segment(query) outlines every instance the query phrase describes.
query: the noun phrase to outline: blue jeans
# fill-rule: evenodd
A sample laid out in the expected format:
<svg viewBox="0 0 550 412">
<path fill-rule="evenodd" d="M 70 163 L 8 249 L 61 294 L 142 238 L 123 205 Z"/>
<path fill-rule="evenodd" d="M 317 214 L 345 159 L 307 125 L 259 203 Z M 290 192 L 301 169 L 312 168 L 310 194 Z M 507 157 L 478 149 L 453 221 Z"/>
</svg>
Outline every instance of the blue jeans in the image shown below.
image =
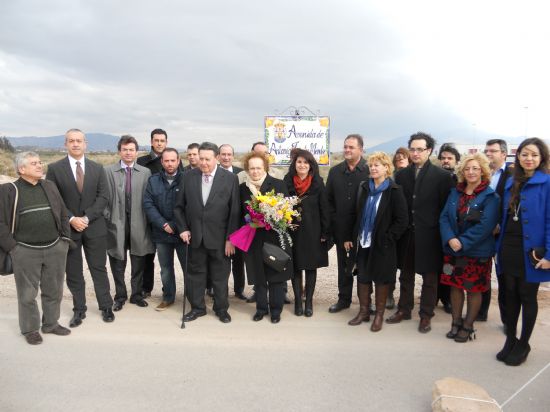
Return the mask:
<svg viewBox="0 0 550 412">
<path fill-rule="evenodd" d="M 163 301 L 170 303 L 175 302 L 176 287 L 174 265 L 174 249 L 176 252 L 183 272 L 185 268 L 186 252 L 186 245 L 180 242 L 181 243 L 156 243 L 156 247 L 160 266 L 161 278 L 163 286 Z"/>
</svg>

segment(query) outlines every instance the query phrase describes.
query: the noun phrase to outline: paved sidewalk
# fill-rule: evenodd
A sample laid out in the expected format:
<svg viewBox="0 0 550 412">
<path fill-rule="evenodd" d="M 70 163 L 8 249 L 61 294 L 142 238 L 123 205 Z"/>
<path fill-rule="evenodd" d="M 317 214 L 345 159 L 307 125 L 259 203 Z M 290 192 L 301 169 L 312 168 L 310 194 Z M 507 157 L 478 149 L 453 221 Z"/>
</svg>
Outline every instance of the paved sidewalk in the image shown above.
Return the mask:
<svg viewBox="0 0 550 412">
<path fill-rule="evenodd" d="M 438 307 L 431 334 L 423 335 L 417 332 L 418 317 L 398 325 L 385 325 L 380 333 L 371 333 L 368 324 L 350 328 L 346 323 L 355 313 L 357 306 L 337 314 L 329 314 L 325 303 L 316 305 L 313 318 L 295 317 L 292 312 L 293 305 L 287 305 L 280 323 L 274 326 L 267 318 L 258 323 L 251 321 L 255 306 L 230 298 L 233 322 L 226 325 L 219 322 L 212 312 L 180 329 L 181 301 L 161 314 L 154 309 L 160 298 L 149 299 L 150 306 L 142 309 L 127 303 L 111 325 L 103 323 L 92 299 L 89 303 L 88 318 L 68 337 L 45 335 L 43 344 L 35 347 L 28 345 L 18 331 L 16 298 L 4 295 L 0 300 L 0 411 L 186 410 L 219 411 L 431 411 L 431 391 L 434 380 L 449 376 L 465 379 L 481 385 L 501 404 L 550 361 L 550 308 L 541 309 L 532 341 L 533 349 L 525 365 L 514 368 L 505 366 L 493 358 L 504 342 L 495 307 L 491 310 L 489 322 L 477 324 L 477 340 L 462 345 L 444 338 L 450 323 L 450 317 Z M 506 406 L 505 411 L 549 411 L 548 385 L 550 373 L 548 369 Z M 65 297 L 62 306 L 61 324 L 67 325 L 71 315 L 71 300 Z"/>
</svg>

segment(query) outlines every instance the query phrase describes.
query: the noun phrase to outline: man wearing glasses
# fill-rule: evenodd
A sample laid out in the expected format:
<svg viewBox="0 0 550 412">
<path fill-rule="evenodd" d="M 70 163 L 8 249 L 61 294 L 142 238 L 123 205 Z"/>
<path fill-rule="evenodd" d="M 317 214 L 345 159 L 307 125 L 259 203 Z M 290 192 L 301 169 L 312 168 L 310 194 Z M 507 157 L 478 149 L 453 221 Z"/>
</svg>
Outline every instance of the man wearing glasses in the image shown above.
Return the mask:
<svg viewBox="0 0 550 412">
<path fill-rule="evenodd" d="M 420 333 L 428 333 L 431 329 L 431 320 L 437 300 L 438 273 L 441 269 L 443 260 L 442 249 L 439 227 L 439 216 L 446 202 L 447 197 L 454 183 L 450 173 L 432 164 L 429 159 L 436 141 L 428 134 L 419 132 L 410 137 L 408 145 L 412 162 L 409 166 L 397 172 L 395 178 L 396 183 L 402 186 L 408 204 L 410 226 L 398 243 L 398 255 L 400 271 L 400 297 L 397 312 L 385 321 L 391 324 L 410 319 L 414 303 L 415 272 L 423 276 L 423 281 L 420 302 L 420 321 L 418 329 Z"/>
<path fill-rule="evenodd" d="M 506 141 L 499 139 L 492 139 L 487 141 L 484 152 L 490 162 L 491 174 L 491 180 L 490 185 L 497 193 L 502 201 L 504 190 L 505 182 L 511 175 L 511 171 L 506 164 L 506 158 L 508 150 Z M 498 283 L 498 300 L 501 320 L 505 326 L 505 318 L 506 314 L 505 307 L 505 286 L 501 277 L 497 277 Z M 491 299 L 491 290 L 490 287 L 488 291 L 483 293 L 481 307 L 476 321 L 487 321 L 488 311 Z M 499 209 L 502 210 L 502 202 Z"/>
</svg>

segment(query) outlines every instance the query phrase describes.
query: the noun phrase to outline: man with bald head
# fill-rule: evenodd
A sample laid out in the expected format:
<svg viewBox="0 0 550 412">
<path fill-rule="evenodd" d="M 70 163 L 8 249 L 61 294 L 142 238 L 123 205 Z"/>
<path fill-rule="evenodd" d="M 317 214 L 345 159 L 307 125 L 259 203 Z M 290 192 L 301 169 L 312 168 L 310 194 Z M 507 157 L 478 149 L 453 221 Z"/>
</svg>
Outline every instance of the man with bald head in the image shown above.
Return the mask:
<svg viewBox="0 0 550 412">
<path fill-rule="evenodd" d="M 76 248 L 69 250 L 66 263 L 67 285 L 73 297 L 73 316 L 68 326 L 75 327 L 81 325 L 86 316 L 87 309 L 82 254 L 83 248 L 94 286 L 96 297 L 103 321 L 108 322 L 114 321 L 114 314 L 112 310 L 113 300 L 110 294 L 110 286 L 106 266 L 106 246 L 107 228 L 103 212 L 108 202 L 108 196 L 106 175 L 103 166 L 85 157 L 87 143 L 85 134 L 80 129 L 69 129 L 65 135 L 65 146 L 67 150 L 67 156 L 53 164 L 49 165 L 46 178 L 56 184 L 69 213 L 69 221 L 71 228 L 71 238 L 76 244 Z"/>
</svg>

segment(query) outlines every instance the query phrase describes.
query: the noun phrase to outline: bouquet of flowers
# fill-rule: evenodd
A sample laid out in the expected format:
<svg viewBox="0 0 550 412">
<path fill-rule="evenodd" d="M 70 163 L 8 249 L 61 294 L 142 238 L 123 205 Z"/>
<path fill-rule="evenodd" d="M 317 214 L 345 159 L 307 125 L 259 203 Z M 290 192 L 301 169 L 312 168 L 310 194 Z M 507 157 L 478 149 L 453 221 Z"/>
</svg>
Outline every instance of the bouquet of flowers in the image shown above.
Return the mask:
<svg viewBox="0 0 550 412">
<path fill-rule="evenodd" d="M 295 208 L 299 201 L 298 196 L 285 197 L 282 193 L 275 194 L 274 190 L 263 194 L 259 193 L 250 200 L 246 202 L 248 213 L 245 217 L 246 225 L 245 225 L 230 235 L 229 238 L 233 245 L 242 250 L 247 252 L 254 237 L 257 228 L 263 228 L 266 230 L 272 230 L 277 231 L 281 247 L 284 247 L 285 239 L 289 245 L 293 244 L 288 230 L 293 230 L 298 226 L 292 223 L 294 219 L 299 219 L 300 214 Z"/>
</svg>

